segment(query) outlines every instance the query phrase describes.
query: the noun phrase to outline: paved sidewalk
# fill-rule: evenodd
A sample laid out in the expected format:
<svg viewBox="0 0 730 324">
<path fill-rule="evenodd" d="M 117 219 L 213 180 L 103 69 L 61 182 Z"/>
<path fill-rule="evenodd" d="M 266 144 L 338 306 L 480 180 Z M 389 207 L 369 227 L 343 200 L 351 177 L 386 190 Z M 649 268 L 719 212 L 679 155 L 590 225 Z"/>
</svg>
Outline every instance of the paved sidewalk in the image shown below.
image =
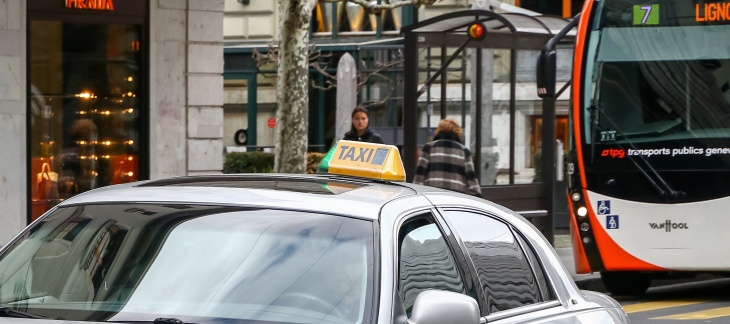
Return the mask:
<svg viewBox="0 0 730 324">
<path fill-rule="evenodd" d="M 570 273 L 579 288 L 588 290 L 601 291 L 605 290 L 600 280 L 600 273 L 580 274 L 575 273 L 575 266 L 572 248 L 572 242 L 569 234 L 559 234 L 554 236 L 554 248 L 567 269 Z"/>
</svg>

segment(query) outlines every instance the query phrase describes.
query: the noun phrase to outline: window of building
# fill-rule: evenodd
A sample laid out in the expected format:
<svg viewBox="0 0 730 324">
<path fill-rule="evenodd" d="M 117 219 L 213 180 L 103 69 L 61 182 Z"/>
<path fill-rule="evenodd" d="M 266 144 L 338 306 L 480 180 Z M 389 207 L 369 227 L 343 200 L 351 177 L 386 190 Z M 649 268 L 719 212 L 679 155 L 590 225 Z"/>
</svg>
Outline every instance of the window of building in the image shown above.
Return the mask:
<svg viewBox="0 0 730 324">
<path fill-rule="evenodd" d="M 391 10 L 383 10 L 379 15 L 368 13 L 364 7 L 358 4 L 351 2 L 319 2 L 317 5 L 313 14 L 312 25 L 312 30 L 315 36 L 320 36 L 331 35 L 333 30 L 337 33 L 343 33 L 352 35 L 363 34 L 374 34 L 377 32 L 390 32 L 397 34 L 400 30 L 403 24 L 403 7 L 399 7 Z"/>
<path fill-rule="evenodd" d="M 52 14 L 45 13 L 29 15 L 28 103 L 30 220 L 34 219 L 56 204 L 79 193 L 103 186 L 140 180 L 140 158 L 146 158 L 146 153 L 141 156 L 145 134 L 142 109 L 146 106 L 142 100 L 146 75 L 141 48 L 143 23 L 125 23 L 119 19 L 113 19 L 109 22 L 99 22 L 99 17 L 92 18 L 86 11 L 82 19 L 66 17 L 73 14 L 61 12 Z M 45 8 L 46 3 L 34 2 L 30 9 Z M 103 12 L 94 15 L 113 15 L 115 12 Z"/>
</svg>

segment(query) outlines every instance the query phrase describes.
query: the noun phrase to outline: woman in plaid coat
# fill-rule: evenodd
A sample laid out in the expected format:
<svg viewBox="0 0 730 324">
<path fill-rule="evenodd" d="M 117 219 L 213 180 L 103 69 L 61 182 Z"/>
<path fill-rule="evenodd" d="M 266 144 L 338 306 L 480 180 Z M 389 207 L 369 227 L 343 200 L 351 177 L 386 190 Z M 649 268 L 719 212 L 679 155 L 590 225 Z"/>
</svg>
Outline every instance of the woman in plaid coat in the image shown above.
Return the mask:
<svg viewBox="0 0 730 324">
<path fill-rule="evenodd" d="M 436 130 L 434 140 L 425 144 L 420 153 L 413 183 L 421 184 L 460 192 L 481 197 L 481 190 L 474 167 L 470 150 L 461 143 L 463 129 L 452 119 L 445 119 L 440 121 Z"/>
</svg>

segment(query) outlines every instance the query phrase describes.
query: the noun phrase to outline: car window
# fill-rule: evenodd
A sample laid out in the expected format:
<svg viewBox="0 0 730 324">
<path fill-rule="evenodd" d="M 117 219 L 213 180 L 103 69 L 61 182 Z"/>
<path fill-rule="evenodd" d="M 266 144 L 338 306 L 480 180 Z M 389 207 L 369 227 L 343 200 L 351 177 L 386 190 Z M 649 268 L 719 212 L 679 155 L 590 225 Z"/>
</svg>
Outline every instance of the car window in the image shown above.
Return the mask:
<svg viewBox="0 0 730 324">
<path fill-rule="evenodd" d="M 304 323 L 316 318 L 318 323 L 366 323 L 370 321 L 373 293 L 374 251 L 374 226 L 372 221 L 333 215 L 255 208 L 189 205 L 122 204 L 63 207 L 34 225 L 30 232 L 9 247 L 0 258 L 0 307 L 17 307 L 34 314 L 77 321 L 149 322 L 159 317 L 172 317 L 195 323 L 257 320 L 281 323 Z"/>
<path fill-rule="evenodd" d="M 447 211 L 443 213 L 466 247 L 477 273 L 480 284 L 486 300 L 488 312 L 492 313 L 538 303 L 552 298 L 544 273 L 532 251 L 523 249 L 524 242 L 517 238 L 508 225 L 489 216 L 463 211 Z"/>
<path fill-rule="evenodd" d="M 464 284 L 452 254 L 443 235 L 430 216 L 419 216 L 404 223 L 399 232 L 399 291 L 408 317 L 410 317 L 414 302 L 419 293 L 425 290 L 436 289 L 462 293 L 466 294 Z"/>
<path fill-rule="evenodd" d="M 535 275 L 541 291 L 542 300 L 545 301 L 551 300 L 555 300 L 556 298 L 552 288 L 549 283 L 547 276 L 542 266 L 542 264 L 539 260 L 534 250 L 521 235 L 516 235 L 516 237 L 519 241 L 532 266 L 533 272 Z"/>
</svg>

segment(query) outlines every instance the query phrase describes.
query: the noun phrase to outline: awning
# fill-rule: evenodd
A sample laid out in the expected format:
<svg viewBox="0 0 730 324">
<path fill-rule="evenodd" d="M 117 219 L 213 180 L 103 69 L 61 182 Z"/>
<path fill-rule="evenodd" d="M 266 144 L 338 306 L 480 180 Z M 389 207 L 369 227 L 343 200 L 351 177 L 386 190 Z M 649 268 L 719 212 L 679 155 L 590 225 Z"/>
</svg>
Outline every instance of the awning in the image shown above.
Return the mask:
<svg viewBox="0 0 730 324">
<path fill-rule="evenodd" d="M 418 34 L 418 47 L 432 46 L 439 47 L 445 46 L 450 47 L 458 47 L 468 39 L 466 28 L 475 22 L 481 22 L 486 28 L 486 36 L 483 40 L 470 42 L 469 47 L 516 49 L 541 49 L 549 39 L 560 31 L 568 24 L 569 20 L 557 16 L 543 15 L 533 16 L 521 13 L 500 13 L 484 10 L 461 10 L 434 17 L 402 28 L 401 33 L 413 33 Z M 568 43 L 572 42 L 576 33 L 572 30 L 564 40 Z"/>
</svg>

